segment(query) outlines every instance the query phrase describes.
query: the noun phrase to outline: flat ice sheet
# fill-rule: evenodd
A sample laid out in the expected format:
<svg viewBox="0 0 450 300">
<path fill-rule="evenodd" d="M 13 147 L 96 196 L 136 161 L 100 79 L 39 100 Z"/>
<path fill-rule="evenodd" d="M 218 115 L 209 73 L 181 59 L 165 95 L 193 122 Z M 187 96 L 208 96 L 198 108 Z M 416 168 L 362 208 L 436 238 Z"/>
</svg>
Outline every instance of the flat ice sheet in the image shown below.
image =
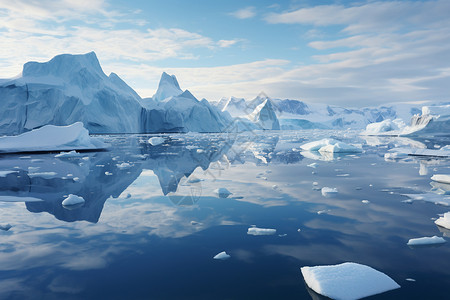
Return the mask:
<svg viewBox="0 0 450 300">
<path fill-rule="evenodd" d="M 336 265 L 320 266 L 309 267 L 305 266 L 300 269 L 307 285 L 317 293 L 335 299 L 349 300 L 352 299 L 358 299 L 385 292 L 394 289 L 401 288 L 395 281 L 385 274 L 370 267 L 365 265 L 349 262 Z"/>
</svg>

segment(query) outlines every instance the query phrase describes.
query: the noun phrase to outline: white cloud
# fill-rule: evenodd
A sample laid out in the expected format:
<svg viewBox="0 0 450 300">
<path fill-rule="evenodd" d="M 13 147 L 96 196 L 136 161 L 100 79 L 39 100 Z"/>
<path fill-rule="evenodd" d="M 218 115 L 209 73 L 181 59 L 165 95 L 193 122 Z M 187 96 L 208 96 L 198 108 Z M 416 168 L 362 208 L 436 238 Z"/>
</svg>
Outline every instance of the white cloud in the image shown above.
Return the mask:
<svg viewBox="0 0 450 300">
<path fill-rule="evenodd" d="M 239 19 L 247 19 L 252 18 L 256 16 L 256 11 L 255 7 L 247 7 L 242 9 L 241 9 L 231 13 L 229 14 L 232 16 Z"/>
<path fill-rule="evenodd" d="M 227 48 L 237 43 L 239 41 L 237 40 L 219 40 L 217 43 L 219 47 L 223 48 Z"/>
</svg>

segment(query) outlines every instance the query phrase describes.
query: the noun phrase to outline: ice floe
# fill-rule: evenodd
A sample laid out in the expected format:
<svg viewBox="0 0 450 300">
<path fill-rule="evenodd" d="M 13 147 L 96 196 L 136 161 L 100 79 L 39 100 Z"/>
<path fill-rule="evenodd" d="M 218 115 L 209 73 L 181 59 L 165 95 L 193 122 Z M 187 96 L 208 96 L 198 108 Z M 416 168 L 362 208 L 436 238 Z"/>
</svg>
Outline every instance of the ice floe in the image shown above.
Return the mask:
<svg viewBox="0 0 450 300">
<path fill-rule="evenodd" d="M 351 299 L 358 299 L 385 292 L 391 290 L 401 288 L 395 281 L 385 274 L 370 267 L 365 265 L 349 262 L 336 265 L 319 266 L 309 267 L 302 267 L 301 271 L 307 285 L 318 294 L 334 299 L 350 300 Z"/>
<path fill-rule="evenodd" d="M 90 150 L 103 149 L 109 146 L 97 138 L 90 137 L 88 130 L 83 127 L 83 123 L 77 122 L 71 125 L 65 126 L 46 125 L 40 128 L 14 136 L 8 136 L 0 137 L 0 153 L 8 153 L 53 151 L 72 150 Z"/>
<path fill-rule="evenodd" d="M 414 148 L 398 147 L 396 148 L 390 149 L 389 152 L 385 154 L 385 158 L 398 158 L 406 156 L 423 156 L 444 157 L 450 157 L 450 150 L 442 148 L 440 149 L 430 149 Z"/>
<path fill-rule="evenodd" d="M 406 244 L 409 246 L 422 246 L 431 245 L 442 244 L 446 242 L 446 241 L 444 238 L 436 236 L 432 236 L 434 237 L 425 237 L 409 239 L 408 243 Z"/>
<path fill-rule="evenodd" d="M 74 150 L 67 152 L 62 152 L 54 156 L 57 158 L 72 158 L 81 156 L 82 155 L 78 152 Z"/>
<path fill-rule="evenodd" d="M 309 151 L 315 151 L 327 153 L 358 153 L 363 151 L 359 148 L 354 146 L 337 140 L 331 139 L 324 139 L 315 141 L 304 144 L 300 146 L 302 150 Z"/>
<path fill-rule="evenodd" d="M 148 140 L 149 144 L 153 145 L 151 146 L 156 146 L 161 144 L 165 142 L 165 139 L 162 137 L 153 137 Z"/>
<path fill-rule="evenodd" d="M 446 206 L 450 206 L 450 197 L 446 197 L 446 196 L 433 193 L 429 192 L 431 193 L 417 194 L 400 194 L 409 198 L 413 201 L 424 201 L 429 202 L 440 205 Z"/>
<path fill-rule="evenodd" d="M 253 235 L 257 236 L 262 235 L 273 235 L 276 233 L 276 229 L 263 228 L 253 227 L 249 227 L 247 233 L 249 235 Z"/>
<path fill-rule="evenodd" d="M 226 253 L 226 251 L 223 251 L 219 253 L 212 258 L 214 259 L 221 260 L 225 260 L 230 258 L 231 256 Z"/>
<path fill-rule="evenodd" d="M 442 174 L 436 174 L 431 177 L 431 180 L 442 183 L 450 184 L 450 175 Z"/>
<path fill-rule="evenodd" d="M 325 197 L 332 197 L 337 195 L 338 193 L 338 192 L 337 188 L 323 187 L 321 190 L 322 195 Z"/>
<path fill-rule="evenodd" d="M 450 212 L 447 212 L 441 217 L 435 221 L 435 224 L 439 226 L 443 227 L 450 230 Z"/>
<path fill-rule="evenodd" d="M 86 203 L 85 202 L 84 198 L 76 195 L 70 194 L 69 193 L 68 197 L 63 200 L 62 205 L 65 206 L 69 206 L 80 205 L 84 203 Z"/>
</svg>

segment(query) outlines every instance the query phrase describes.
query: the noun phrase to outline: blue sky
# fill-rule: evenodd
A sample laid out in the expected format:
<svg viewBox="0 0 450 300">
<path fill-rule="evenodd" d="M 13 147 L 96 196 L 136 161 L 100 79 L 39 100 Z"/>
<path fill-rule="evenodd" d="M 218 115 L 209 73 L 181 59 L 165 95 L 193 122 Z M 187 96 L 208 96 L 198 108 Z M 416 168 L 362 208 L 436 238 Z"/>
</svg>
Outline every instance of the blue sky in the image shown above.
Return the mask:
<svg viewBox="0 0 450 300">
<path fill-rule="evenodd" d="M 103 0 L 56 1 L 46 0 L 0 0 L 0 78 L 11 77 L 20 73 L 23 64 L 31 60 L 46 61 L 58 54 L 96 52 L 105 73 L 115 72 L 143 97 L 152 96 L 156 89 L 160 75 L 164 71 L 176 75 L 183 89 L 188 89 L 198 97 L 214 100 L 230 96 L 253 98 L 262 90 L 274 98 L 287 98 L 349 106 L 373 106 L 387 102 L 432 100 L 450 101 L 450 0 L 418 1 L 383 1 L 379 0 L 341 1 L 302 0 L 270 1 L 263 0 L 241 1 L 167 0 L 163 1 Z"/>
</svg>

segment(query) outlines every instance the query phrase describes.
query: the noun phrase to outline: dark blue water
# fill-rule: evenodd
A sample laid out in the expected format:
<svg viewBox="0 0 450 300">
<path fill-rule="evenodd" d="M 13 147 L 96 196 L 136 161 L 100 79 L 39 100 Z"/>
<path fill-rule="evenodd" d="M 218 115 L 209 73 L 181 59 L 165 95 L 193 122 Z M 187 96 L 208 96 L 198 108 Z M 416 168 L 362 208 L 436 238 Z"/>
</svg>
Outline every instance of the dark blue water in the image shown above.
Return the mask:
<svg viewBox="0 0 450 300">
<path fill-rule="evenodd" d="M 368 265 L 391 276 L 402 288 L 374 296 L 369 299 L 447 299 L 450 291 L 450 243 L 437 247 L 409 248 L 406 244 L 409 239 L 426 236 L 443 236 L 450 242 L 449 233 L 435 225 L 433 220 L 450 208 L 427 202 L 403 203 L 407 198 L 400 194 L 425 193 L 432 190 L 430 177 L 434 174 L 450 174 L 450 160 L 426 157 L 408 157 L 398 160 L 385 161 L 384 153 L 393 147 L 403 145 L 425 146 L 431 148 L 448 144 L 444 140 L 363 139 L 350 132 L 325 131 L 271 133 L 165 135 L 166 143 L 152 147 L 147 141 L 150 135 L 102 136 L 112 146 L 109 151 L 84 153 L 76 158 L 55 158 L 55 153 L 0 155 L 0 171 L 15 171 L 0 177 L 0 224 L 10 223 L 13 227 L 7 231 L 0 230 L 0 299 L 312 299 L 326 299 L 307 289 L 299 267 L 339 263 L 350 261 Z M 298 150 L 300 145 L 308 141 L 330 136 L 363 146 L 364 154 L 322 156 L 318 153 L 305 153 Z M 85 205 L 70 210 L 62 206 L 61 202 L 70 193 L 85 198 Z M 247 229 L 252 226 L 277 229 L 275 236 L 248 236 Z M 339 194 L 331 199 L 321 195 L 320 187 L 337 187 Z M 227 198 L 219 198 L 214 190 L 223 187 L 234 193 Z M 221 251 L 226 251 L 232 258 L 222 261 L 211 258 Z M 34 197 L 42 201 L 27 202 L 25 197 Z"/>
</svg>

